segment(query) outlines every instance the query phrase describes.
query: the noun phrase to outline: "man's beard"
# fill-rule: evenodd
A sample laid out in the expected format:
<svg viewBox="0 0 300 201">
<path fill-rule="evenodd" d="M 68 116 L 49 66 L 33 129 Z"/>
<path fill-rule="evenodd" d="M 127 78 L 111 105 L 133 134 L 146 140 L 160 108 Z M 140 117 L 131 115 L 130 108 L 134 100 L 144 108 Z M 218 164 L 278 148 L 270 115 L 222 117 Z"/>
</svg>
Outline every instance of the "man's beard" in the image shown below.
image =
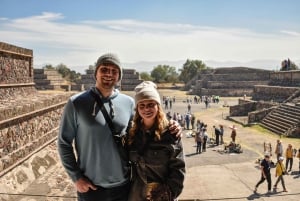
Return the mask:
<svg viewBox="0 0 300 201">
<path fill-rule="evenodd" d="M 102 84 L 103 88 L 108 89 L 113 89 L 116 84 L 115 80 L 109 81 L 101 80 L 101 86 Z"/>
</svg>

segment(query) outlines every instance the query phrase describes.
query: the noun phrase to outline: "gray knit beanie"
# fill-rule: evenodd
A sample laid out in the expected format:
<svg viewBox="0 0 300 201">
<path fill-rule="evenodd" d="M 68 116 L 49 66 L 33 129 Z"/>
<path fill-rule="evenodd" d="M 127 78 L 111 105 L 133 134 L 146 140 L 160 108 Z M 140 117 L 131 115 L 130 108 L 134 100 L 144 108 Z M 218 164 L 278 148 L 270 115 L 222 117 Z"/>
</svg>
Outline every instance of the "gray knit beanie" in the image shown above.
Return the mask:
<svg viewBox="0 0 300 201">
<path fill-rule="evenodd" d="M 123 74 L 120 61 L 117 55 L 112 53 L 107 53 L 99 57 L 96 63 L 96 67 L 94 72 L 94 76 L 96 79 L 96 75 L 97 71 L 101 64 L 112 64 L 116 65 L 119 69 L 120 72 L 119 77 L 119 82 L 122 78 L 122 74 Z"/>
<path fill-rule="evenodd" d="M 138 104 L 138 102 L 142 101 L 143 100 L 154 100 L 159 104 L 161 104 L 161 101 L 159 93 L 158 93 L 156 84 L 151 81 L 145 81 L 135 87 L 135 93 L 136 91 L 135 98 L 135 103 Z"/>
</svg>

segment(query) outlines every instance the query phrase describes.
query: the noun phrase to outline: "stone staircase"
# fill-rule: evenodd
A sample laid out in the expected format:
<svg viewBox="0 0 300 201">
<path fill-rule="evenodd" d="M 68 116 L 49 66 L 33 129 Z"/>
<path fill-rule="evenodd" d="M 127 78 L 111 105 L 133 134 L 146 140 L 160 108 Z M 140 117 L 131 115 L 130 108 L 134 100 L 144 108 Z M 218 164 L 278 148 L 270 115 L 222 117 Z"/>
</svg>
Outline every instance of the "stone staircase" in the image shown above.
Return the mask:
<svg viewBox="0 0 300 201">
<path fill-rule="evenodd" d="M 191 94 L 200 95 L 209 95 L 232 96 L 242 96 L 246 95 L 251 97 L 253 93 L 253 89 L 255 85 L 268 85 L 269 81 L 269 71 L 265 70 L 251 68 L 245 67 L 227 67 L 225 68 L 220 68 L 204 70 L 197 74 L 197 76 L 187 83 L 185 89 L 187 90 L 191 90 Z"/>
<path fill-rule="evenodd" d="M 300 123 L 300 104 L 286 103 L 282 103 L 279 107 L 273 110 L 262 120 L 260 124 L 265 128 L 277 134 L 288 136 L 290 135 L 290 131 L 294 128 L 296 128 Z"/>
<path fill-rule="evenodd" d="M 34 81 L 36 85 L 36 89 L 41 90 L 59 90 L 63 89 L 62 86 L 67 85 L 68 85 L 67 81 L 55 70 L 51 69 L 34 69 Z"/>
</svg>

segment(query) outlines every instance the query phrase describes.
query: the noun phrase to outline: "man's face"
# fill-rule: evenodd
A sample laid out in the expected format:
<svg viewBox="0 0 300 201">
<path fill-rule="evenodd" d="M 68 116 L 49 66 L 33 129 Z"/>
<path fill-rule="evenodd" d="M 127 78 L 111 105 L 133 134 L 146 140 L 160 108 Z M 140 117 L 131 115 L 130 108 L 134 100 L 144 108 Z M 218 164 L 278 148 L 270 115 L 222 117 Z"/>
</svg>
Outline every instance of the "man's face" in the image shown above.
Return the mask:
<svg viewBox="0 0 300 201">
<path fill-rule="evenodd" d="M 101 64 L 96 73 L 96 87 L 102 89 L 100 88 L 107 89 L 113 89 L 114 87 L 117 83 L 119 81 L 120 71 L 118 67 L 112 64 Z"/>
</svg>

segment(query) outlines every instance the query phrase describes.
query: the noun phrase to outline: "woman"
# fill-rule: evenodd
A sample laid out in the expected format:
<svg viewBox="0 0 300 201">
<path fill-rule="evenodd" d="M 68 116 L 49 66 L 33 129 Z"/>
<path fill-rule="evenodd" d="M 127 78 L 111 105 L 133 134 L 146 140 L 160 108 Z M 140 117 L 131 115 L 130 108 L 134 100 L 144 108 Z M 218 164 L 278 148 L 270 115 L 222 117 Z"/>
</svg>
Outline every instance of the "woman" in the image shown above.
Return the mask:
<svg viewBox="0 0 300 201">
<path fill-rule="evenodd" d="M 165 114 L 162 109 L 161 104 L 160 97 L 154 83 L 146 80 L 135 88 L 136 93 L 135 97 L 136 107 L 136 112 L 133 121 L 133 125 L 129 132 L 128 146 L 129 148 L 129 158 L 132 164 L 132 168 L 133 172 L 131 189 L 129 197 L 129 201 L 163 201 L 176 200 L 176 199 L 182 191 L 185 172 L 185 163 L 183 157 L 183 149 L 180 139 L 176 140 L 168 131 L 168 121 Z"/>
<path fill-rule="evenodd" d="M 277 177 L 278 175 L 278 177 L 275 183 L 273 188 L 274 188 L 275 191 L 277 188 L 277 184 L 278 184 L 280 180 L 283 188 L 283 192 L 287 192 L 285 185 L 284 179 L 283 176 L 284 175 L 286 174 L 286 170 L 283 164 L 284 157 L 283 159 L 283 157 L 279 157 L 278 163 L 276 164 L 275 177 Z"/>
</svg>

